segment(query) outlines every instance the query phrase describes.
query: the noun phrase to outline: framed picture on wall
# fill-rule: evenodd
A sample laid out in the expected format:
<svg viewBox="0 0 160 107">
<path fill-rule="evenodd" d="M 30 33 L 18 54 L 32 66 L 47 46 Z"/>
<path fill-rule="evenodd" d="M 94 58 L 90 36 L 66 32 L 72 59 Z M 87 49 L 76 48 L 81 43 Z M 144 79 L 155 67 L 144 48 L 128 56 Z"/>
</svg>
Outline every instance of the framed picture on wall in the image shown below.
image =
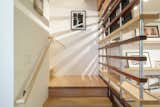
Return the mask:
<svg viewBox="0 0 160 107">
<path fill-rule="evenodd" d="M 152 65 L 151 66 L 151 61 L 150 57 L 149 52 L 144 52 L 143 54 L 145 58 L 146 56 L 147 60 L 148 61 L 143 61 L 144 68 L 145 67 L 151 67 Z M 139 67 L 139 61 L 128 60 L 127 65 L 129 67 Z M 126 56 L 133 57 L 139 57 L 139 52 L 126 52 Z"/>
<path fill-rule="evenodd" d="M 149 38 L 155 38 L 160 37 L 159 34 L 159 30 L 158 25 L 153 25 L 155 26 L 144 26 L 144 35 L 145 35 Z"/>
<path fill-rule="evenodd" d="M 85 30 L 86 28 L 86 11 L 84 10 L 77 10 L 75 11 L 71 11 L 71 29 L 74 30 Z"/>
</svg>

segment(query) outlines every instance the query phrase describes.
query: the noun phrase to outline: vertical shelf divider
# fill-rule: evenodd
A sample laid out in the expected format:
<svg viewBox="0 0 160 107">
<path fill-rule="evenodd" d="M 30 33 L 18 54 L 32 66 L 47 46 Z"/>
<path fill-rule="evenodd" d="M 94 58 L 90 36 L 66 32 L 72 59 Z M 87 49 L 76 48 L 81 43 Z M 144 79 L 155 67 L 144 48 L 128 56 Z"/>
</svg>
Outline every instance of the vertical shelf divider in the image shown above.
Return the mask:
<svg viewBox="0 0 160 107">
<path fill-rule="evenodd" d="M 141 37 L 143 34 L 143 20 L 142 16 L 143 12 L 143 0 L 140 0 L 139 11 L 140 16 L 139 29 L 139 33 Z M 141 60 L 139 63 L 139 75 L 140 79 L 143 78 L 143 63 Z M 142 99 L 143 101 L 143 83 L 140 82 L 139 86 L 139 90 L 140 94 L 139 93 L 140 97 L 139 95 L 141 101 Z M 142 57 L 143 55 L 143 42 L 144 41 L 140 40 L 139 47 L 139 56 Z M 144 104 L 140 103 L 139 107 L 143 107 L 143 105 Z"/>
</svg>

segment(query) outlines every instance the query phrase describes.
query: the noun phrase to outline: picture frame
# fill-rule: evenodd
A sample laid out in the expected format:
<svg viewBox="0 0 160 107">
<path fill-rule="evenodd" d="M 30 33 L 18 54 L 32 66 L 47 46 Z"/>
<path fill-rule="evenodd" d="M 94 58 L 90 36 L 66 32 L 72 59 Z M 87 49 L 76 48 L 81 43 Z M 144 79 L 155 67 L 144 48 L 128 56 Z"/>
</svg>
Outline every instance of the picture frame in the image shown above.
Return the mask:
<svg viewBox="0 0 160 107">
<path fill-rule="evenodd" d="M 150 26 L 144 26 L 144 35 L 145 35 L 149 38 L 159 38 L 160 37 L 159 32 L 159 30 L 158 25 L 154 25 Z"/>
<path fill-rule="evenodd" d="M 86 30 L 86 11 L 84 10 L 75 10 L 71 11 L 71 30 Z"/>
<path fill-rule="evenodd" d="M 151 61 L 150 57 L 149 52 L 144 52 L 143 54 L 146 58 L 147 56 L 147 61 L 143 61 L 144 68 L 145 67 L 152 67 Z M 127 67 L 139 67 L 139 61 L 128 60 L 127 63 Z M 126 52 L 126 56 L 132 57 L 139 56 L 139 52 Z"/>
</svg>

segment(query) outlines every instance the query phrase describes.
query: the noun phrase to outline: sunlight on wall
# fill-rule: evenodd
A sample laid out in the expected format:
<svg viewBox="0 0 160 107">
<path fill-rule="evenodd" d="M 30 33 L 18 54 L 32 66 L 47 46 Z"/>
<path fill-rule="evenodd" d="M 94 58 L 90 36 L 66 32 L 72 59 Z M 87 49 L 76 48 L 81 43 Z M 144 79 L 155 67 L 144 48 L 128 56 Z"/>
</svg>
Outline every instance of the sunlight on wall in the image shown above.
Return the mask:
<svg viewBox="0 0 160 107">
<path fill-rule="evenodd" d="M 98 28 L 98 14 L 96 8 L 96 0 L 89 1 L 85 2 L 84 1 L 79 4 L 78 5 L 75 1 L 73 2 L 68 1 L 69 4 L 62 5 L 66 1 L 62 0 L 58 1 L 59 0 L 55 1 L 50 8 L 51 15 L 50 17 L 51 33 L 55 38 L 57 40 L 62 43 L 66 47 L 63 47 L 59 44 L 55 42 L 55 43 L 52 44 L 52 47 L 50 53 L 50 68 L 54 68 L 54 72 L 55 71 L 53 75 L 57 76 L 74 75 L 84 75 L 82 76 L 89 75 L 97 75 L 98 70 L 97 69 L 97 62 L 96 64 L 98 51 L 98 46 L 96 42 L 98 37 L 97 38 Z M 86 19 L 86 23 L 87 27 L 86 30 L 81 31 L 83 30 L 73 31 L 70 29 L 71 21 L 71 10 L 83 10 L 81 9 L 86 10 L 86 15 L 87 15 Z M 88 2 L 92 2 L 93 3 L 88 3 Z M 63 2 L 62 4 L 60 3 Z"/>
<path fill-rule="evenodd" d="M 88 65 L 82 74 L 82 76 L 84 76 L 89 73 L 92 74 L 92 72 L 88 71 L 92 68 L 94 68 L 92 67 L 96 64 L 94 63 L 97 63 L 98 54 L 97 57 L 96 55 Z M 92 70 L 91 69 L 91 71 L 92 71 Z M 93 71 L 94 73 L 94 70 Z"/>
</svg>

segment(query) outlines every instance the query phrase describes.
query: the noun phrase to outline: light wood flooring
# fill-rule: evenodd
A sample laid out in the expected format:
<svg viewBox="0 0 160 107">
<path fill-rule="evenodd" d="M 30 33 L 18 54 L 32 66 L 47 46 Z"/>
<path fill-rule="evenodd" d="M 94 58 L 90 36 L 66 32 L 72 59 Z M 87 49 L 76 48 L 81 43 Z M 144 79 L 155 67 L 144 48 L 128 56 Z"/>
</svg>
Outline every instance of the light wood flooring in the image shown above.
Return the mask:
<svg viewBox="0 0 160 107">
<path fill-rule="evenodd" d="M 49 87 L 107 87 L 107 86 L 99 76 L 63 76 L 61 77 L 55 77 L 51 79 L 50 79 L 49 83 Z"/>
</svg>

